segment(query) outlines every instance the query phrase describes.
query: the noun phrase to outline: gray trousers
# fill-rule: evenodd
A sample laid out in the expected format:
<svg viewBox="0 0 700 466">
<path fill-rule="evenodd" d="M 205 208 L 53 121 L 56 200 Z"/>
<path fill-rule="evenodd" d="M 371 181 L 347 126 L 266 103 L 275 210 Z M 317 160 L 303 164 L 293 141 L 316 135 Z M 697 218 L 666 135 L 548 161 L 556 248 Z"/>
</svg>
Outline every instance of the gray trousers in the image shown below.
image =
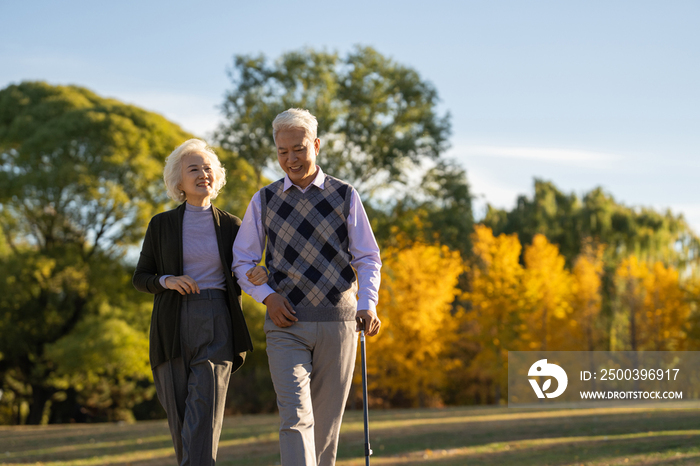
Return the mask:
<svg viewBox="0 0 700 466">
<path fill-rule="evenodd" d="M 201 294 L 184 295 L 181 310 L 181 348 L 182 356 L 159 365 L 153 371 L 158 398 L 167 413 L 168 422 L 179 466 L 215 465 L 222 424 L 227 390 L 232 368 L 233 352 L 231 341 L 231 323 L 224 292 L 220 290 L 201 290 Z"/>
<path fill-rule="evenodd" d="M 266 335 L 268 359 L 281 419 L 280 430 L 280 449 L 282 466 L 331 466 L 335 464 L 338 437 L 344 410 L 351 384 L 356 355 L 357 337 L 355 322 L 296 322 L 291 327 L 280 328 L 267 318 L 264 327 Z"/>
</svg>

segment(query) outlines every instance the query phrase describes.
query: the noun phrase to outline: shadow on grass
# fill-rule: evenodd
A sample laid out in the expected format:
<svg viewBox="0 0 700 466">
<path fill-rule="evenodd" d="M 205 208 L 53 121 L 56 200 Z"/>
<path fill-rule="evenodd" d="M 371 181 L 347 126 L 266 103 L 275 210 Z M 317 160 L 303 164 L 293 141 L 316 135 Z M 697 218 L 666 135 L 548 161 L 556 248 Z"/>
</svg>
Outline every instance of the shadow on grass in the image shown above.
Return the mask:
<svg viewBox="0 0 700 466">
<path fill-rule="evenodd" d="M 695 410 L 648 410 L 616 409 L 562 410 L 540 411 L 485 407 L 481 408 L 452 408 L 440 410 L 405 410 L 372 412 L 370 418 L 372 447 L 375 452 L 371 463 L 378 465 L 409 464 L 469 465 L 634 465 L 681 465 L 700 464 L 700 424 Z M 130 464 L 134 466 L 161 466 L 175 463 L 167 423 L 150 421 L 129 425 L 106 424 L 35 427 L 0 428 L 0 464 L 61 466 Z M 217 464 L 258 466 L 279 464 L 279 448 L 277 440 L 278 417 L 274 415 L 230 417 L 225 420 Z M 345 416 L 338 454 L 338 465 L 363 465 L 362 412 L 350 411 Z"/>
<path fill-rule="evenodd" d="M 378 415 L 378 428 L 372 429 L 373 462 L 379 464 L 520 464 L 525 465 L 562 464 L 612 464 L 611 460 L 623 455 L 621 464 L 700 464 L 695 446 L 700 444 L 700 424 L 694 410 L 662 411 L 612 411 L 598 410 L 587 412 L 578 410 L 564 412 L 546 411 L 513 413 L 501 419 L 492 420 L 499 411 L 495 410 L 485 417 L 473 414 L 472 420 L 441 415 L 439 425 L 415 424 L 404 418 L 406 425 L 382 428 L 382 418 Z M 345 459 L 362 457 L 362 439 L 354 433 L 348 433 L 342 441 L 338 456 Z M 642 454 L 650 458 L 656 456 L 653 462 L 624 463 L 625 456 Z M 674 455 L 679 452 L 693 457 L 689 460 L 685 458 L 669 459 L 678 462 L 658 463 L 670 460 L 663 454 Z M 341 464 L 363 464 L 350 461 Z"/>
<path fill-rule="evenodd" d="M 526 466 L 583 464 L 588 465 L 633 464 L 642 465 L 683 464 L 698 464 L 700 457 L 700 450 L 697 446 L 699 436 L 678 435 L 674 436 L 652 436 L 640 438 L 599 440 L 557 439 L 556 443 L 538 440 L 501 443 L 450 450 L 429 450 L 383 459 L 374 463 L 386 465 L 401 464 L 468 465 L 472 466 L 499 465 L 517 465 Z"/>
</svg>

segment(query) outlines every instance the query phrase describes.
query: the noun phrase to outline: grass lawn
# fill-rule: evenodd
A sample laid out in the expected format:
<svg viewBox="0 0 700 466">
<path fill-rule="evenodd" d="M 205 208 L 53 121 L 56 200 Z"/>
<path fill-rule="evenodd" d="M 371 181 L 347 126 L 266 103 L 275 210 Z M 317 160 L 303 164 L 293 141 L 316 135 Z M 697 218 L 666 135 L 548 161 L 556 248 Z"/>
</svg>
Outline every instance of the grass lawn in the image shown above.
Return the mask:
<svg viewBox="0 0 700 466">
<path fill-rule="evenodd" d="M 700 415 L 693 409 L 659 410 L 628 409 L 524 410 L 491 407 L 464 408 L 434 410 L 371 411 L 372 465 L 383 465 L 570 465 L 700 465 Z M 166 421 L 149 421 L 135 424 L 98 424 L 33 427 L 0 427 L 0 464 L 62 466 L 114 465 L 151 466 L 176 464 Z M 279 465 L 276 415 L 226 417 L 216 465 Z M 338 466 L 364 465 L 362 411 L 349 411 L 345 417 L 340 441 Z"/>
</svg>

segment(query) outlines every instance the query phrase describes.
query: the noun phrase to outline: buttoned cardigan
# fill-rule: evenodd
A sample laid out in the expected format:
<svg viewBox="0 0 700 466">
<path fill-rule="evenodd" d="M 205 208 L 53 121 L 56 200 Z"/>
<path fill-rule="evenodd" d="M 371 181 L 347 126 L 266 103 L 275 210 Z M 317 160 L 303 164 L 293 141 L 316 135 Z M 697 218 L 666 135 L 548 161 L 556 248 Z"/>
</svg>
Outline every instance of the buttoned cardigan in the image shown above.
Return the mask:
<svg viewBox="0 0 700 466">
<path fill-rule="evenodd" d="M 158 279 L 163 275 L 183 276 L 183 258 L 182 229 L 185 207 L 184 203 L 175 209 L 158 214 L 151 219 L 144 240 L 138 263 L 131 282 L 137 290 L 154 294 L 154 304 L 151 319 L 149 342 L 149 360 L 152 368 L 171 359 L 181 356 L 180 339 L 180 309 L 182 302 L 182 295 L 177 291 L 164 288 Z M 241 302 L 241 289 L 231 273 L 233 258 L 232 246 L 241 223 L 238 217 L 212 206 L 217 243 L 225 277 L 227 302 L 232 324 L 233 372 L 243 364 L 247 351 L 253 351 L 252 343 L 242 311 Z"/>
</svg>

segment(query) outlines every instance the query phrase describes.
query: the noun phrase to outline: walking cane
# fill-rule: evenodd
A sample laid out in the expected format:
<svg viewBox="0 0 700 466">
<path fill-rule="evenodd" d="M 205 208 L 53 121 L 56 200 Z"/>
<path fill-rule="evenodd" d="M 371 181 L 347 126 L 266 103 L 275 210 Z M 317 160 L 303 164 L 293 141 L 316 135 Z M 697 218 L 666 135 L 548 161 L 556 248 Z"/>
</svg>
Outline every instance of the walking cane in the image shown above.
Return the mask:
<svg viewBox="0 0 700 466">
<path fill-rule="evenodd" d="M 365 335 L 365 321 L 361 319 L 361 331 L 360 335 L 361 349 L 361 358 L 363 401 L 364 427 L 364 439 L 365 461 L 366 466 L 370 466 L 370 456 L 372 455 L 372 451 L 370 447 L 369 437 L 368 416 L 368 392 L 367 385 L 366 362 Z"/>
</svg>

